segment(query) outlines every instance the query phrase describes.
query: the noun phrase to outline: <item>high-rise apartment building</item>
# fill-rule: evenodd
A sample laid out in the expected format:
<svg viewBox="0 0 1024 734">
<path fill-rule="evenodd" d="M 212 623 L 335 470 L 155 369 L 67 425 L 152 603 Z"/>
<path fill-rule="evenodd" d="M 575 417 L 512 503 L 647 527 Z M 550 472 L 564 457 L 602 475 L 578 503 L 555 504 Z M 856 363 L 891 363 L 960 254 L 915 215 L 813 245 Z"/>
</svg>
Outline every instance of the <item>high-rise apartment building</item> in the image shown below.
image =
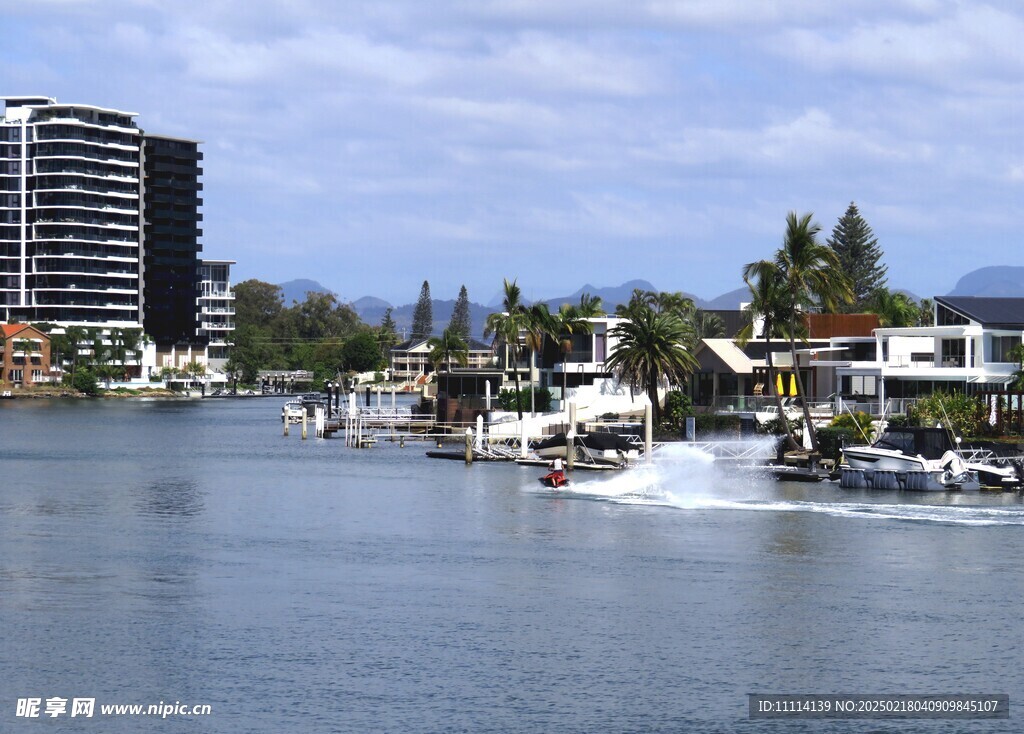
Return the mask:
<svg viewBox="0 0 1024 734">
<path fill-rule="evenodd" d="M 46 97 L 6 97 L 6 113 L 0 120 L 0 316 L 3 320 L 99 325 L 121 328 L 142 327 L 143 176 L 142 171 L 143 137 L 134 120 L 135 113 L 77 104 L 62 105 Z"/>
<path fill-rule="evenodd" d="M 146 332 L 160 346 L 205 344 L 205 336 L 200 333 L 196 305 L 200 292 L 200 220 L 202 156 L 195 141 L 145 134 L 143 145 L 143 209 L 145 221 L 143 235 L 143 316 Z"/>
<path fill-rule="evenodd" d="M 202 154 L 196 141 L 148 134 L 138 128 L 135 113 L 79 104 L 60 104 L 48 97 L 2 97 L 6 109 L 0 119 L 0 321 L 46 322 L 113 329 L 142 329 L 153 343 L 156 367 L 165 362 L 167 354 L 204 354 L 213 337 L 216 360 L 225 361 L 229 331 L 224 302 L 213 304 L 209 295 L 227 290 L 228 261 L 202 272 L 200 240 Z M 204 286 L 204 276 L 214 276 L 217 287 Z"/>
</svg>

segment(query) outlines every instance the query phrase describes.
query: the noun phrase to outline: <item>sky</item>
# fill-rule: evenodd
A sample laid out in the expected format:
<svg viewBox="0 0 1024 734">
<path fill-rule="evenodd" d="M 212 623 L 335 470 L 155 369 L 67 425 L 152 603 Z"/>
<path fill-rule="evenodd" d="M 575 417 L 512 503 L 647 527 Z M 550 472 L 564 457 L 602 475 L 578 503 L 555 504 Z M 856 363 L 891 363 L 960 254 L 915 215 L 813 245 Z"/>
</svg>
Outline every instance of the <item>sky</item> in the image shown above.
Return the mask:
<svg viewBox="0 0 1024 734">
<path fill-rule="evenodd" d="M 530 300 L 565 295 L 588 283 L 601 288 L 643 278 L 660 290 L 685 291 L 707 299 L 741 286 L 742 265 L 771 256 L 782 241 L 786 212 L 813 213 L 826 237 L 853 201 L 880 241 L 892 286 L 926 296 L 948 293 L 961 275 L 986 265 L 1020 265 L 1024 145 L 1024 6 L 1015 0 L 984 2 L 945 0 L 595 0 L 202 0 L 27 0 L 0 2 L 0 95 L 38 95 L 137 112 L 143 130 L 204 141 L 204 255 L 237 260 L 233 280 L 314 278 L 348 302 L 370 294 L 398 304 L 414 302 L 425 278 L 435 298 L 454 298 L 464 283 L 472 300 L 486 304 L 500 291 L 503 278 L 516 279 Z"/>
</svg>

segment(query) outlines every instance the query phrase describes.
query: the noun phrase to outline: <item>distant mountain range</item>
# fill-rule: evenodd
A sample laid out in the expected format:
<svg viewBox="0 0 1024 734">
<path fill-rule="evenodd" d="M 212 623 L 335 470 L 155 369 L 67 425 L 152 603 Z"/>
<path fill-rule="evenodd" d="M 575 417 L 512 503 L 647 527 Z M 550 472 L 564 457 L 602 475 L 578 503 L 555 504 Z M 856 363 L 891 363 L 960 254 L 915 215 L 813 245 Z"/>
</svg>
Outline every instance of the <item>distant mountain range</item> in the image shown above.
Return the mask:
<svg viewBox="0 0 1024 734">
<path fill-rule="evenodd" d="M 1024 297 L 1024 266 L 992 266 L 978 269 L 962 276 L 949 296 L 1007 297 Z M 569 295 L 544 300 L 553 310 L 563 303 L 577 303 L 583 293 L 601 297 L 604 308 L 611 313 L 619 303 L 627 303 L 634 289 L 656 291 L 657 287 L 645 280 L 632 280 L 615 287 L 596 287 L 588 283 Z M 363 321 L 374 326 L 380 323 L 387 308 L 392 307 L 392 316 L 400 334 L 407 333 L 411 326 L 414 304 L 395 306 L 380 298 L 366 296 L 354 301 L 351 305 Z M 745 286 L 708 300 L 686 293 L 698 307 L 711 310 L 735 310 L 748 300 L 749 292 Z M 310 291 L 329 293 L 333 291 L 313 280 L 299 279 L 279 284 L 283 292 L 285 305 L 290 306 L 292 301 L 303 302 Z M 475 338 L 481 337 L 487 315 L 497 310 L 501 304 L 503 294 L 499 293 L 485 305 L 470 302 L 472 329 Z M 455 301 L 433 299 L 434 333 L 440 333 L 448 324 Z"/>
</svg>

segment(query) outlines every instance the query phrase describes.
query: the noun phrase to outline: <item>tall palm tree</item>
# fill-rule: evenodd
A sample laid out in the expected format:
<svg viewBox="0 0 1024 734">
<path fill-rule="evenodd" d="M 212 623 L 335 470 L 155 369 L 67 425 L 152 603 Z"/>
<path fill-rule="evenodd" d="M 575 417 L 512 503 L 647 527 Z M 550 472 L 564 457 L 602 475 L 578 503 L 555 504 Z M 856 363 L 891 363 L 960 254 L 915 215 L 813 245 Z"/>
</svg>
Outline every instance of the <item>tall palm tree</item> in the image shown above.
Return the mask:
<svg viewBox="0 0 1024 734">
<path fill-rule="evenodd" d="M 650 308 L 642 310 L 637 309 L 629 318 L 613 328 L 609 334 L 617 338 L 617 343 L 606 364 L 608 368 L 618 372 L 620 380 L 628 380 L 632 388 L 646 391 L 651 402 L 654 425 L 660 421 L 660 411 L 657 390 L 662 378 L 679 383 L 684 381 L 697 367 L 696 360 L 686 346 L 692 340 L 692 335 L 686 324 L 673 313 L 659 313 Z"/>
<path fill-rule="evenodd" d="M 756 276 L 751 279 L 744 275 L 744 279 L 750 291 L 751 300 L 744 310 L 748 321 L 736 336 L 736 342 L 742 349 L 754 336 L 756 321 L 760 318 L 762 335 L 765 343 L 768 389 L 774 395 L 779 417 L 780 427 L 785 428 L 790 450 L 798 450 L 799 446 L 788 426 L 780 392 L 772 388 L 776 381 L 771 339 L 785 337 L 785 305 L 779 280 L 761 276 Z"/>
<path fill-rule="evenodd" d="M 76 370 L 79 359 L 79 355 L 81 342 L 85 341 L 88 337 L 88 332 L 84 327 L 78 326 L 70 326 L 65 329 L 65 335 L 69 348 L 71 352 L 72 368 L 71 376 L 73 385 Z"/>
<path fill-rule="evenodd" d="M 766 277 L 778 281 L 783 292 L 791 355 L 798 394 L 801 398 L 806 428 L 809 433 L 813 450 L 818 451 L 817 437 L 811 419 L 796 352 L 796 338 L 799 331 L 798 324 L 811 307 L 820 306 L 830 313 L 835 310 L 839 302 L 852 302 L 853 294 L 848 278 L 841 268 L 837 255 L 831 247 L 818 243 L 817 236 L 821 230 L 820 224 L 813 222 L 813 214 L 806 214 L 798 218 L 795 212 L 790 212 L 786 219 L 787 225 L 783 245 L 777 252 L 774 260 L 748 264 L 744 269 L 744 277 Z"/>
<path fill-rule="evenodd" d="M 520 380 L 518 366 L 521 352 L 520 341 L 520 333 L 525 327 L 526 320 L 525 309 L 521 299 L 521 290 L 514 279 L 511 283 L 504 278 L 503 312 L 489 314 L 485 322 L 484 337 L 494 335 L 493 347 L 496 351 L 504 346 L 512 365 L 516 395 L 516 402 L 519 420 L 523 417 L 520 399 Z"/>
<path fill-rule="evenodd" d="M 562 373 L 563 377 L 562 398 L 564 402 L 567 386 L 567 357 L 572 349 L 574 334 L 592 334 L 594 330 L 593 324 L 589 319 L 596 309 L 592 302 L 587 302 L 588 294 L 583 294 L 580 305 L 562 304 L 554 317 L 557 336 L 556 340 L 562 356 Z M 597 308 L 600 308 L 600 298 L 596 298 Z"/>
<path fill-rule="evenodd" d="M 531 404 L 531 414 L 535 414 L 535 396 L 534 373 L 537 367 L 537 356 L 542 350 L 545 338 L 557 338 L 558 326 L 555 318 L 550 312 L 546 303 L 537 303 L 525 310 L 525 341 L 530 354 Z"/>
<path fill-rule="evenodd" d="M 445 328 L 440 337 L 431 337 L 427 343 L 431 350 L 428 357 L 437 369 L 442 364 L 446 364 L 446 371 L 451 372 L 451 364 L 453 360 L 462 366 L 467 366 L 469 356 L 467 344 L 456 331 L 450 328 Z"/>
</svg>

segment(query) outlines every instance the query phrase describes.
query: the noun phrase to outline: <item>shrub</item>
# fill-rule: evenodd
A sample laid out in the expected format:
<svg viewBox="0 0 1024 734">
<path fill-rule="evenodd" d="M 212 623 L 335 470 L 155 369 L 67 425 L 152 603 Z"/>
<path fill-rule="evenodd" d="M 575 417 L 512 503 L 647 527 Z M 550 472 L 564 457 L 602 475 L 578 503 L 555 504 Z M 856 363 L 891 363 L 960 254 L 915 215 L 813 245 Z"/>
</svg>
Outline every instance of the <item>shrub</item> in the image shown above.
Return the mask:
<svg viewBox="0 0 1024 734">
<path fill-rule="evenodd" d="M 708 413 L 706 414 L 700 414 L 695 416 L 695 429 L 698 440 L 707 435 L 714 435 L 739 436 L 740 428 L 740 417 L 737 415 L 717 415 Z"/>
<path fill-rule="evenodd" d="M 497 398 L 502 410 L 513 412 L 520 410 L 524 412 L 529 412 L 531 407 L 531 401 L 529 388 L 522 389 L 519 395 L 519 404 L 517 409 L 515 390 L 506 388 L 499 391 Z M 551 392 L 546 388 L 534 387 L 534 406 L 538 412 L 546 412 L 550 409 L 552 398 Z"/>
<path fill-rule="evenodd" d="M 936 393 L 918 400 L 913 407 L 913 419 L 917 425 L 932 426 L 941 423 L 955 433 L 966 436 L 978 436 L 986 433 L 988 413 L 985 406 L 980 399 L 955 392 L 951 394 Z M 947 425 L 946 417 L 951 425 Z"/>
<path fill-rule="evenodd" d="M 887 420 L 888 427 L 897 428 L 910 427 L 912 424 L 909 415 L 903 414 L 896 414 L 890 416 Z"/>
<path fill-rule="evenodd" d="M 830 425 L 817 429 L 817 436 L 819 449 L 823 458 L 839 460 L 841 446 L 856 444 L 859 440 L 854 436 L 855 428 Z"/>
<path fill-rule="evenodd" d="M 791 434 L 795 432 L 802 427 L 802 418 L 794 420 L 785 419 L 776 417 L 759 423 L 755 426 L 758 433 L 770 435 L 785 435 L 787 432 Z M 786 420 L 784 425 L 783 420 Z"/>
<path fill-rule="evenodd" d="M 862 442 L 866 436 L 869 441 L 873 440 L 874 432 L 874 427 L 872 424 L 872 418 L 869 414 L 859 411 L 852 414 L 845 413 L 835 417 L 831 422 L 830 426 L 833 427 L 849 429 L 851 435 Z"/>
<path fill-rule="evenodd" d="M 692 401 L 688 395 L 680 391 L 671 391 L 666 395 L 664 412 L 663 413 L 663 422 L 671 428 L 680 428 L 686 417 L 692 414 Z"/>
<path fill-rule="evenodd" d="M 94 396 L 99 393 L 99 389 L 97 379 L 95 375 L 91 370 L 84 368 L 79 368 L 75 373 L 72 386 L 80 392 L 87 395 Z"/>
</svg>

